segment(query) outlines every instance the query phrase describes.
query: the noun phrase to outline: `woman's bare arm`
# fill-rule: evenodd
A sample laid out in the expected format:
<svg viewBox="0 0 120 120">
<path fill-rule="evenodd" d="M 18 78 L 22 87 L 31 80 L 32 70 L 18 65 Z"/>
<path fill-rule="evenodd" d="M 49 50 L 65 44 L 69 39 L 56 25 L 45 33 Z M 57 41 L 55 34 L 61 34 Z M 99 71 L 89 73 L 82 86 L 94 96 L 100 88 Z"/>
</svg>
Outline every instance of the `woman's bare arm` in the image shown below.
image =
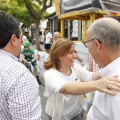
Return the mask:
<svg viewBox="0 0 120 120">
<path fill-rule="evenodd" d="M 61 88 L 60 92 L 64 94 L 80 95 L 93 91 L 97 90 L 101 92 L 104 92 L 111 95 L 115 95 L 116 94 L 112 91 L 110 90 L 115 90 L 120 91 L 120 79 L 119 79 L 115 77 L 104 77 L 106 78 L 102 78 L 100 79 L 95 81 L 81 82 L 75 82 L 65 83 Z"/>
</svg>

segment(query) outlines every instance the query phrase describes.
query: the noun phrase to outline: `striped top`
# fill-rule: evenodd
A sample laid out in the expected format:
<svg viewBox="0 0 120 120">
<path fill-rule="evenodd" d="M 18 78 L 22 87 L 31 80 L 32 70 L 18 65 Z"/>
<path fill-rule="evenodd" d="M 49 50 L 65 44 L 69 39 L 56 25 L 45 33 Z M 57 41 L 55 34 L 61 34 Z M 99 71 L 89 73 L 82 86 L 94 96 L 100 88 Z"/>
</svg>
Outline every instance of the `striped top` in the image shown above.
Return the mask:
<svg viewBox="0 0 120 120">
<path fill-rule="evenodd" d="M 18 62 L 17 58 L 11 54 L 2 50 L 0 50 L 0 120 L 42 120 L 41 100 L 40 98 L 39 91 L 39 86 L 35 78 L 29 71 L 22 63 Z"/>
</svg>

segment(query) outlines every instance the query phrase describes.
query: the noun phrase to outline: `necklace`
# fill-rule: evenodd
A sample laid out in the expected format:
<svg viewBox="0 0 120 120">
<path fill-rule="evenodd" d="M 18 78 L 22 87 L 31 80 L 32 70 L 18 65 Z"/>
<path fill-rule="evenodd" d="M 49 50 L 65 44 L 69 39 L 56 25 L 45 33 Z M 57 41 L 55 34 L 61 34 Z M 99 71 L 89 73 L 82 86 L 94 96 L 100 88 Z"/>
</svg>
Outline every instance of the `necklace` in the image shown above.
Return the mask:
<svg viewBox="0 0 120 120">
<path fill-rule="evenodd" d="M 60 70 L 58 71 L 65 75 L 70 76 L 72 72 L 70 67 L 69 66 L 69 71 L 65 72 L 67 71 Z"/>
<path fill-rule="evenodd" d="M 62 79 L 68 82 L 73 82 L 77 80 L 75 80 L 76 76 L 75 78 L 74 73 L 72 69 L 73 68 L 69 68 L 70 72 L 69 70 L 69 74 L 66 74 L 61 71 L 59 71 L 61 74 L 61 78 L 64 78 Z"/>
</svg>

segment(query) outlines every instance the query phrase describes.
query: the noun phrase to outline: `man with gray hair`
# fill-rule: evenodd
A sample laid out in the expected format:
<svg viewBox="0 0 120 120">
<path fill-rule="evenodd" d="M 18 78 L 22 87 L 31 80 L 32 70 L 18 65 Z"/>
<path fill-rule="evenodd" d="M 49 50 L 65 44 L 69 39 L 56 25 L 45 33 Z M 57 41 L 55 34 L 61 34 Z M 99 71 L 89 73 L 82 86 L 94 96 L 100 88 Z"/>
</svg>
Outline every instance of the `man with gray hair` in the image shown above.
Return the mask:
<svg viewBox="0 0 120 120">
<path fill-rule="evenodd" d="M 103 69 L 99 72 L 101 77 L 110 76 L 115 76 L 117 75 L 120 79 L 120 25 L 119 21 L 116 20 L 112 18 L 101 18 L 97 20 L 89 27 L 89 28 L 87 31 L 87 39 L 84 43 L 88 48 L 89 51 L 91 55 L 94 59 L 96 63 L 100 65 Z M 120 120 L 120 103 L 119 105 L 120 99 L 120 92 L 117 92 L 116 90 L 116 94 L 115 96 L 111 96 L 105 93 L 103 93 L 96 91 L 95 94 L 93 102 L 93 104 L 90 109 L 87 116 L 87 120 Z M 111 84 L 106 84 L 106 86 L 109 90 L 111 86 Z"/>
</svg>

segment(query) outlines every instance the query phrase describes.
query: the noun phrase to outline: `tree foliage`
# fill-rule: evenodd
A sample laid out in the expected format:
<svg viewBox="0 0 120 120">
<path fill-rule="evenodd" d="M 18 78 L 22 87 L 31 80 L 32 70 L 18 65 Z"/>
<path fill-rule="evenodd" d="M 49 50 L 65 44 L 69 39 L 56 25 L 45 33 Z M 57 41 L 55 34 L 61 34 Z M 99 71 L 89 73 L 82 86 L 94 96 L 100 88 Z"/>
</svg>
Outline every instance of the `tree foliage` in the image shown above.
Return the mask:
<svg viewBox="0 0 120 120">
<path fill-rule="evenodd" d="M 13 16 L 21 22 L 24 23 L 24 26 L 28 27 L 34 22 L 29 13 L 25 6 L 22 6 L 22 7 L 17 4 L 16 1 L 12 0 L 11 1 L 5 0 L 6 1 L 2 0 L 4 1 L 0 2 L 0 10 L 4 11 L 8 14 Z"/>
<path fill-rule="evenodd" d="M 2 10 L 18 19 L 28 27 L 29 26 L 33 23 L 35 23 L 35 34 L 36 44 L 36 48 L 39 50 L 43 50 L 40 48 L 39 35 L 39 28 L 41 20 L 44 20 L 48 14 L 46 11 L 48 8 L 52 6 L 54 0 L 0 0 L 0 10 Z"/>
</svg>

